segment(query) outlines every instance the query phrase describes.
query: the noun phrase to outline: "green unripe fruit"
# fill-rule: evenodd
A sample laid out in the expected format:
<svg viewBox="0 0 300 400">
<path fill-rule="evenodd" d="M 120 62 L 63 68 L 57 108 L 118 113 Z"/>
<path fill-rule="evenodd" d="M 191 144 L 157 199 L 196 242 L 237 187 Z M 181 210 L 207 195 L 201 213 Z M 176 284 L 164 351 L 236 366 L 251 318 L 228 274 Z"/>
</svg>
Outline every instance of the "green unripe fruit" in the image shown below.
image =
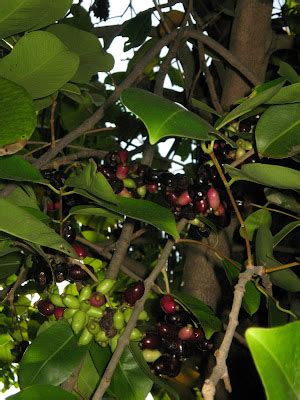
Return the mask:
<svg viewBox="0 0 300 400">
<path fill-rule="evenodd" d="M 92 293 L 92 289 L 90 285 L 86 285 L 88 286 L 83 287 L 80 292 L 79 295 L 79 301 L 81 301 L 88 300 L 90 297 Z"/>
<path fill-rule="evenodd" d="M 69 294 L 63 294 L 62 297 L 63 304 L 69 308 L 78 309 L 79 309 L 80 305 L 80 303 L 77 297 L 74 296 Z"/>
<path fill-rule="evenodd" d="M 86 328 L 87 328 L 89 332 L 93 335 L 95 335 L 100 331 L 100 327 L 98 322 L 96 321 L 89 321 Z"/>
<path fill-rule="evenodd" d="M 72 323 L 71 325 L 73 330 L 75 334 L 78 334 L 85 326 L 87 321 L 87 317 L 85 312 L 81 310 L 77 310 L 72 319 Z"/>
<path fill-rule="evenodd" d="M 80 302 L 80 309 L 85 312 L 87 312 L 91 307 L 89 301 L 90 300 L 84 300 Z"/>
<path fill-rule="evenodd" d="M 238 159 L 242 157 L 246 152 L 244 148 L 238 147 L 237 151 L 236 152 L 236 159 Z"/>
<path fill-rule="evenodd" d="M 239 148 L 239 147 L 244 149 L 245 147 L 245 140 L 240 138 L 240 140 L 239 138 L 236 142 L 237 147 Z"/>
<path fill-rule="evenodd" d="M 100 318 L 102 317 L 104 313 L 103 309 L 91 306 L 90 307 L 87 312 L 87 316 L 94 318 Z"/>
<path fill-rule="evenodd" d="M 84 328 L 84 329 L 78 341 L 78 345 L 81 346 L 86 345 L 90 343 L 94 336 L 92 333 L 91 334 L 87 328 Z"/>
<path fill-rule="evenodd" d="M 101 330 L 95 335 L 95 339 L 97 342 L 104 343 L 102 342 L 106 342 L 110 339 L 106 336 L 106 333 L 102 330 Z"/>
<path fill-rule="evenodd" d="M 132 314 L 133 310 L 132 308 L 126 308 L 124 311 L 124 319 L 127 324 L 128 322 L 129 321 Z"/>
<path fill-rule="evenodd" d="M 146 362 L 151 363 L 155 362 L 162 354 L 159 350 L 144 349 L 142 352 L 144 358 Z"/>
<path fill-rule="evenodd" d="M 141 340 L 142 336 L 143 336 L 141 332 L 138 328 L 134 328 L 131 333 L 130 338 L 130 340 L 134 341 L 138 341 Z"/>
<path fill-rule="evenodd" d="M 125 324 L 124 315 L 122 311 L 118 310 L 114 313 L 113 318 L 113 326 L 118 330 L 119 330 L 123 329 Z"/>
<path fill-rule="evenodd" d="M 124 180 L 123 178 L 123 183 L 125 187 L 130 189 L 134 189 L 136 188 L 136 184 L 134 180 L 131 178 L 125 178 Z"/>
<path fill-rule="evenodd" d="M 96 291 L 105 295 L 111 290 L 115 283 L 115 280 L 111 279 L 105 279 L 97 286 Z"/>
<path fill-rule="evenodd" d="M 79 295 L 76 285 L 77 284 L 71 283 L 67 285 L 64 290 L 64 294 L 69 294 L 74 296 L 78 296 L 78 293 Z"/>
<path fill-rule="evenodd" d="M 64 312 L 64 313 L 63 317 L 68 320 L 69 319 L 73 317 L 73 316 L 77 311 L 77 309 L 66 308 Z"/>
<path fill-rule="evenodd" d="M 110 346 L 112 352 L 114 352 L 117 346 L 120 335 L 118 334 L 116 335 L 111 339 L 110 340 L 109 342 Z"/>
<path fill-rule="evenodd" d="M 148 321 L 149 319 L 148 313 L 144 310 L 142 311 L 141 311 L 138 317 L 138 320 L 141 321 Z"/>
<path fill-rule="evenodd" d="M 143 196 L 144 198 L 147 192 L 147 188 L 145 184 L 144 186 L 141 186 L 137 188 L 137 192 L 139 196 L 143 198 Z"/>
<path fill-rule="evenodd" d="M 65 307 L 65 305 L 62 300 L 61 296 L 58 294 L 53 294 L 50 296 L 50 300 L 54 306 L 55 305 L 57 307 Z"/>
<path fill-rule="evenodd" d="M 253 147 L 252 143 L 250 141 L 246 140 L 245 142 L 245 146 L 244 147 L 246 151 L 248 151 L 252 149 Z"/>
</svg>

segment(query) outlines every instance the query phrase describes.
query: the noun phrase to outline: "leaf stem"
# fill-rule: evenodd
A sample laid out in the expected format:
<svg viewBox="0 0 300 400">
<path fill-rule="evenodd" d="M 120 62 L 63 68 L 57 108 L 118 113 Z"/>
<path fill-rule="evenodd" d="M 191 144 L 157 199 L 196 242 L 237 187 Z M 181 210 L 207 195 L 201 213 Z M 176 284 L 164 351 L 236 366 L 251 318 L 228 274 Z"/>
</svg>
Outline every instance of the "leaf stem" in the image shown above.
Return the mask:
<svg viewBox="0 0 300 400">
<path fill-rule="evenodd" d="M 268 268 L 265 269 L 264 273 L 267 274 L 269 273 L 278 271 L 287 269 L 295 266 L 299 266 L 300 264 L 299 262 L 293 262 L 286 264 L 272 267 Z"/>
</svg>

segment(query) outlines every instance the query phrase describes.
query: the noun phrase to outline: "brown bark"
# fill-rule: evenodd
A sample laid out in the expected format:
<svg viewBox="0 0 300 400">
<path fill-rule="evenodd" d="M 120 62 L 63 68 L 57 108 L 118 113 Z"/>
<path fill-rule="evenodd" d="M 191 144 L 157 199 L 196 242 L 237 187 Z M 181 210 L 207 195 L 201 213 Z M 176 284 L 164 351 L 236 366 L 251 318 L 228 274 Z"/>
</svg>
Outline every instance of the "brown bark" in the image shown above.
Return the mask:
<svg viewBox="0 0 300 400">
<path fill-rule="evenodd" d="M 272 40 L 271 18 L 272 8 L 272 0 L 238 0 L 235 11 L 235 16 L 231 32 L 230 47 L 230 51 L 245 65 L 252 71 L 261 82 L 263 82 L 267 67 L 269 51 Z M 238 72 L 228 68 L 225 75 L 222 97 L 222 105 L 227 110 L 235 100 L 246 95 L 250 91 L 251 87 Z"/>
</svg>

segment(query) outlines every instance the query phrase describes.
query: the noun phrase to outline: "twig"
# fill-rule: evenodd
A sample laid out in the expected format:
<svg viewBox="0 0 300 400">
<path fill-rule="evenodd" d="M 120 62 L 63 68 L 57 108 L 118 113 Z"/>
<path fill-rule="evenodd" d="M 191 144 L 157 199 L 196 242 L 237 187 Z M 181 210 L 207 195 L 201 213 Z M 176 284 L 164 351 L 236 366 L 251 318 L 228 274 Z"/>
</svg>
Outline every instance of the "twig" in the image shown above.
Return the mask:
<svg viewBox="0 0 300 400">
<path fill-rule="evenodd" d="M 299 266 L 300 264 L 299 262 L 293 262 L 286 264 L 272 267 L 268 268 L 265 268 L 264 273 L 267 274 L 269 273 L 278 271 L 288 269 L 295 266 Z"/>
<path fill-rule="evenodd" d="M 148 297 L 148 294 L 154 282 L 157 278 L 161 271 L 164 267 L 172 250 L 174 243 L 175 243 L 173 239 L 169 239 L 166 244 L 162 252 L 157 264 L 149 276 L 144 282 L 145 288 L 145 292 L 141 299 L 137 301 L 134 307 L 130 320 L 129 320 L 123 333 L 120 337 L 116 348 L 102 378 L 98 387 L 93 395 L 92 400 L 101 400 L 104 394 L 109 386 L 112 376 L 116 367 L 125 348 L 128 344 L 130 335 L 137 322 L 139 314 L 143 310 L 145 302 Z M 184 227 L 186 223 L 186 220 L 182 220 L 176 225 L 179 233 Z"/>
<path fill-rule="evenodd" d="M 248 348 L 248 345 L 245 339 L 242 335 L 237 332 L 234 332 L 234 338 L 242 345 Z M 223 326 L 226 331 L 228 327 L 228 326 L 225 322 L 223 325 Z"/>
<path fill-rule="evenodd" d="M 24 281 L 26 277 L 27 273 L 27 268 L 23 265 L 22 265 L 19 272 L 17 279 L 14 283 L 12 287 L 7 294 L 7 299 L 9 302 L 12 308 L 13 308 L 14 298 L 15 292 Z"/>
<path fill-rule="evenodd" d="M 106 151 L 90 149 L 86 150 L 83 150 L 76 153 L 70 154 L 69 155 L 54 159 L 53 161 L 45 165 L 41 168 L 42 170 L 47 169 L 56 169 L 60 166 L 63 165 L 67 165 L 74 162 L 75 161 L 86 158 L 95 157 L 103 158 L 107 153 Z"/>
<path fill-rule="evenodd" d="M 55 148 L 56 143 L 55 136 L 55 112 L 57 104 L 57 102 L 54 98 L 51 108 L 50 122 L 51 134 L 51 147 L 54 148 Z"/>
<path fill-rule="evenodd" d="M 262 206 L 254 203 L 250 203 L 251 206 L 263 209 L 281 214 L 292 218 L 298 220 L 300 220 L 300 218 L 292 214 L 279 210 L 265 206 Z"/>
</svg>

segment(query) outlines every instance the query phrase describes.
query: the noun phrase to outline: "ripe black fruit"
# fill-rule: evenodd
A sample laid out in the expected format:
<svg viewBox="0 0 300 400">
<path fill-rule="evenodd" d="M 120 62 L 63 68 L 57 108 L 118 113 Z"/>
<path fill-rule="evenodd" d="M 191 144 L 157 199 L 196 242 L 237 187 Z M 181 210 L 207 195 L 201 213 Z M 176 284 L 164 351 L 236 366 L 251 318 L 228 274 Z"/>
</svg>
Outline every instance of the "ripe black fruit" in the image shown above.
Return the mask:
<svg viewBox="0 0 300 400">
<path fill-rule="evenodd" d="M 178 375 L 180 371 L 180 366 L 181 368 L 180 362 L 177 358 L 171 355 L 163 355 L 157 360 L 153 363 L 152 368 L 153 371 L 155 375 L 163 375 L 171 377 L 174 377 Z"/>
<path fill-rule="evenodd" d="M 159 349 L 162 343 L 162 341 L 161 337 L 157 335 L 152 333 L 148 333 L 140 342 L 142 350 L 143 349 L 151 349 L 156 350 L 154 349 Z"/>
<path fill-rule="evenodd" d="M 63 237 L 67 242 L 72 244 L 75 240 L 76 236 L 76 231 L 74 227 L 69 223 L 65 223 L 67 224 L 64 224 L 62 234 Z"/>
<path fill-rule="evenodd" d="M 144 285 L 142 281 L 140 281 L 138 282 L 133 284 L 126 290 L 125 291 L 123 297 L 125 302 L 132 306 L 143 296 L 145 289 Z"/>
<path fill-rule="evenodd" d="M 50 301 L 46 300 L 41 300 L 37 303 L 37 307 L 39 311 L 42 315 L 47 316 L 51 315 L 54 313 L 55 307 Z"/>
<path fill-rule="evenodd" d="M 86 280 L 90 278 L 89 274 L 78 265 L 76 264 L 74 265 L 72 265 L 69 269 L 68 275 L 70 279 L 77 281 L 81 281 Z M 87 265 L 84 266 L 86 267 L 93 272 L 93 268 L 91 266 Z"/>
</svg>

